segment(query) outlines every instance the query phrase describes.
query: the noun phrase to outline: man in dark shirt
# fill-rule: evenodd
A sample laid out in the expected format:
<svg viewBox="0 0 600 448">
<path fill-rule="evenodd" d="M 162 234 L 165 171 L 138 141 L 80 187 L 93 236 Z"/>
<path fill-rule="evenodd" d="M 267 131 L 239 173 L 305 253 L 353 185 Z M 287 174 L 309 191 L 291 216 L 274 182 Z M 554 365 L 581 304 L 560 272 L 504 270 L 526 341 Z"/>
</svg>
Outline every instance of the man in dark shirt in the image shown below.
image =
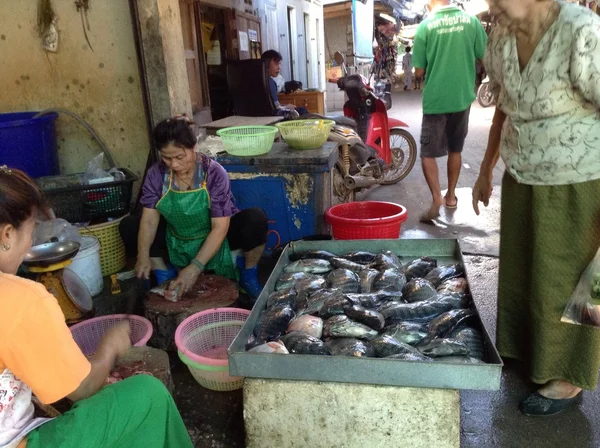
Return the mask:
<svg viewBox="0 0 600 448">
<path fill-rule="evenodd" d="M 291 104 L 285 105 L 280 105 L 278 98 L 278 87 L 275 78 L 277 78 L 281 70 L 282 57 L 280 53 L 274 50 L 267 50 L 262 54 L 261 58 L 269 61 L 268 72 L 269 70 L 269 88 L 272 99 L 277 109 L 277 115 L 286 115 L 291 114 L 292 116 L 296 115 L 295 112 L 299 115 L 304 115 L 309 112 L 303 107 L 297 107 Z"/>
</svg>

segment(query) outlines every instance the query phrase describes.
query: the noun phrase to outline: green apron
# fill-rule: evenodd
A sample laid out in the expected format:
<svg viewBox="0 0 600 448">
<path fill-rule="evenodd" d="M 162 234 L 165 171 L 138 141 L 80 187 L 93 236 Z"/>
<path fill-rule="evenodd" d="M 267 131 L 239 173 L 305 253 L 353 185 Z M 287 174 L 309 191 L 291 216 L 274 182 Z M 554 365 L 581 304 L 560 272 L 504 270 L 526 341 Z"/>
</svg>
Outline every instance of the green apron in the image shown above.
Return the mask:
<svg viewBox="0 0 600 448">
<path fill-rule="evenodd" d="M 207 181 L 207 173 L 199 189 L 184 191 L 172 190 L 172 171 L 168 176 L 168 187 L 166 192 L 158 203 L 156 208 L 167 221 L 167 230 L 166 241 L 171 263 L 179 268 L 188 266 L 193 258 L 197 255 L 212 228 L 210 212 L 210 196 L 206 187 Z M 231 255 L 227 239 L 225 239 L 219 250 L 206 266 L 206 270 L 214 270 L 217 275 L 237 280 L 236 270 Z"/>
</svg>

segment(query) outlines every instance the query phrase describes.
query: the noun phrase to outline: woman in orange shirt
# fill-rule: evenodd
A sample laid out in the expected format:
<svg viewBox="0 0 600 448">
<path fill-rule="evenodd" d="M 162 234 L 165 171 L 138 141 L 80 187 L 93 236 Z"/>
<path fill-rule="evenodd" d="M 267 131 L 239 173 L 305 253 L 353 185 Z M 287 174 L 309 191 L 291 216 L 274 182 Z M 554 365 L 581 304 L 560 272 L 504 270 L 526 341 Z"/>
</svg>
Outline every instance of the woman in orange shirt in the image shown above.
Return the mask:
<svg viewBox="0 0 600 448">
<path fill-rule="evenodd" d="M 0 170 L 0 314 L 2 321 L 0 328 L 0 448 L 28 447 L 63 448 L 76 447 L 99 448 L 122 447 L 192 447 L 191 441 L 171 396 L 161 383 L 153 377 L 140 375 L 103 388 L 106 380 L 118 357 L 126 353 L 130 346 L 129 324 L 114 326 L 102 340 L 96 353 L 88 360 L 74 342 L 57 301 L 42 285 L 16 276 L 17 271 L 31 245 L 36 216 L 45 210 L 43 197 L 36 184 L 23 173 L 3 166 Z M 37 419 L 33 417 L 32 392 L 44 403 L 52 403 L 67 397 L 75 403 L 70 411 L 55 419 Z"/>
</svg>

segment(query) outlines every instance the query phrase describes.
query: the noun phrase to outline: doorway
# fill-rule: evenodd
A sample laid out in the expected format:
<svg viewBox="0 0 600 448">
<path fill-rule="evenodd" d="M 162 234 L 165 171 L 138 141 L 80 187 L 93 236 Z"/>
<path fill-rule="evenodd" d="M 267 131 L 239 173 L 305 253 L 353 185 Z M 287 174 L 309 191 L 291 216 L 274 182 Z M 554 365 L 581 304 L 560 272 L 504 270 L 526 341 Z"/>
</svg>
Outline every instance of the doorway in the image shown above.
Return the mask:
<svg viewBox="0 0 600 448">
<path fill-rule="evenodd" d="M 297 35 L 296 16 L 296 12 L 294 7 L 287 7 L 287 14 L 288 38 L 289 58 L 290 80 L 295 80 L 298 73 L 296 62 L 297 48 L 296 41 Z"/>
<path fill-rule="evenodd" d="M 312 43 L 313 41 L 310 30 L 310 16 L 308 13 L 304 13 L 304 38 L 305 42 L 306 70 L 306 81 L 305 88 L 312 88 L 314 83 L 313 82 L 313 73 L 312 69 L 313 59 Z"/>
</svg>

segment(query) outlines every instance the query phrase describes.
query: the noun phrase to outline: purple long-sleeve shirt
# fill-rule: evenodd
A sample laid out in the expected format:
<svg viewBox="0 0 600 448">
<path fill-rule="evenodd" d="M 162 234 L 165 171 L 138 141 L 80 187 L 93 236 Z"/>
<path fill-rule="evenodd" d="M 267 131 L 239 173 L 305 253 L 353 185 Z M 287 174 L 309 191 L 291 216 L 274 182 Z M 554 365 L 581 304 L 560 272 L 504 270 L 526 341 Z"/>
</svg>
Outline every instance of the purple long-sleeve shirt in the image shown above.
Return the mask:
<svg viewBox="0 0 600 448">
<path fill-rule="evenodd" d="M 198 188 L 204 178 L 204 173 L 208 173 L 207 180 L 207 189 L 210 196 L 210 213 L 213 218 L 234 216 L 238 211 L 235 205 L 233 195 L 231 194 L 230 181 L 227 173 L 223 167 L 217 162 L 208 158 L 205 155 L 198 153 L 196 162 L 198 168 L 194 177 L 194 183 L 193 188 Z M 143 207 L 148 208 L 155 209 L 158 202 L 166 192 L 165 175 L 167 172 L 167 166 L 162 162 L 158 162 L 149 168 L 142 190 L 142 195 L 140 201 Z M 176 189 L 175 184 L 171 188 Z"/>
</svg>

